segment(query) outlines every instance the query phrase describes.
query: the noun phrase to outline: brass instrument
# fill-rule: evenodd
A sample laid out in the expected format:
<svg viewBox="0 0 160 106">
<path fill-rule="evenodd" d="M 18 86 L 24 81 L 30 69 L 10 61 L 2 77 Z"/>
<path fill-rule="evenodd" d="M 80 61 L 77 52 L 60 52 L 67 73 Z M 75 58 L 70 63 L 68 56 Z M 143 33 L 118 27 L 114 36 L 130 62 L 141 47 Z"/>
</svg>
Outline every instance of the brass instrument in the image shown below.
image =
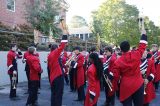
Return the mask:
<svg viewBox="0 0 160 106">
<path fill-rule="evenodd" d="M 141 33 L 143 34 L 143 30 L 144 32 L 145 31 L 144 20 L 144 18 L 143 17 L 139 17 L 138 19 L 139 23 L 139 27 L 140 31 L 142 31 Z M 146 74 L 147 68 L 142 70 L 144 70 L 144 73 L 142 75 L 144 80 L 147 79 L 147 75 Z M 144 82 L 144 95 L 146 95 L 146 91 L 145 90 L 147 86 L 146 82 L 145 84 Z"/>
<path fill-rule="evenodd" d="M 110 80 L 107 75 L 106 76 L 103 72 L 103 74 L 105 81 L 107 84 L 111 92 L 112 90 L 113 92 L 112 88 L 113 86 Z"/>
<path fill-rule="evenodd" d="M 147 69 L 144 69 L 143 73 L 144 72 L 142 75 L 142 76 L 145 82 L 145 79 L 147 79 L 147 77 L 146 73 Z M 145 90 L 147 86 L 147 85 L 144 81 L 144 95 L 146 95 L 146 91 Z"/>
<path fill-rule="evenodd" d="M 15 71 L 13 71 L 12 83 L 13 89 L 16 89 L 17 81 L 17 72 Z"/>
<path fill-rule="evenodd" d="M 146 91 L 145 91 L 147 84 L 144 83 L 144 95 L 146 95 Z"/>
<path fill-rule="evenodd" d="M 146 95 L 147 94 L 145 90 L 147 85 L 148 84 L 144 84 L 144 95 Z"/>
<path fill-rule="evenodd" d="M 145 79 L 147 79 L 147 75 L 146 74 L 147 68 L 143 69 L 141 71 L 142 76 L 144 80 L 144 95 L 146 95 L 146 91 L 145 90 L 147 86 L 146 82 L 145 84 Z"/>
<path fill-rule="evenodd" d="M 104 71 L 103 74 L 105 81 L 107 84 L 111 92 L 112 90 L 113 92 L 112 88 L 113 86 L 110 80 L 107 75 L 104 74 Z M 108 69 L 111 57 L 103 64 L 103 70 L 105 70 Z M 109 70 L 107 70 L 107 71 L 108 71 Z"/>
<path fill-rule="evenodd" d="M 69 65 L 71 61 L 75 58 L 75 55 L 72 55 L 71 58 L 69 58 L 65 64 L 65 66 Z"/>
</svg>

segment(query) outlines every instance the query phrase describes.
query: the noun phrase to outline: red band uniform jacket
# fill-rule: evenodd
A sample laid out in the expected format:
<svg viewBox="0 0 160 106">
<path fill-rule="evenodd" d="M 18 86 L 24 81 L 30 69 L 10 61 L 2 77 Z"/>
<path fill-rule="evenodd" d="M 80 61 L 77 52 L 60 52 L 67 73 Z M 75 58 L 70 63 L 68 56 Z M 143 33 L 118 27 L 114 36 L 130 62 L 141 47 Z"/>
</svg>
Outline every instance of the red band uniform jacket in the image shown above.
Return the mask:
<svg viewBox="0 0 160 106">
<path fill-rule="evenodd" d="M 83 85 L 84 85 L 84 80 L 85 82 L 84 77 L 84 72 L 85 74 L 83 66 L 84 62 L 84 56 L 80 53 L 79 53 L 77 58 L 75 59 L 77 60 L 75 64 L 74 63 L 74 68 L 78 69 L 77 70 L 76 75 L 76 80 L 75 84 L 76 82 L 76 87 L 77 89 Z"/>
<path fill-rule="evenodd" d="M 146 94 L 144 96 L 144 104 L 150 103 L 156 96 L 155 93 L 155 87 L 154 89 L 153 81 L 155 77 L 155 70 L 154 61 L 151 59 L 147 59 L 143 60 L 143 62 L 141 63 L 141 70 L 143 76 L 144 73 L 146 77 L 149 81 L 149 82 L 146 86 L 145 90 Z M 145 67 L 145 62 L 147 66 L 146 68 L 148 68 L 146 70 L 146 72 L 142 72 L 143 70 L 142 69 L 146 69 L 145 68 L 142 67 L 144 66 Z"/>
<path fill-rule="evenodd" d="M 30 71 L 29 69 L 30 73 L 30 77 L 29 77 L 31 81 L 39 81 L 40 80 L 39 73 L 41 73 L 42 70 L 40 65 L 40 61 L 37 55 L 33 55 L 31 53 L 28 57 L 27 55 L 27 62 L 29 66 Z"/>
<path fill-rule="evenodd" d="M 65 77 L 68 73 L 68 67 L 66 66 L 65 65 L 67 61 L 67 52 L 64 52 L 62 58 L 62 65 L 64 72 Z"/>
<path fill-rule="evenodd" d="M 85 105 L 83 106 L 93 106 L 96 102 L 97 104 L 98 99 L 100 95 L 100 80 L 97 79 L 96 68 L 94 65 L 95 64 L 91 64 L 89 67 L 87 72 L 88 84 L 86 95 L 85 101 Z M 90 104 L 90 98 L 94 99 L 93 100 L 92 104 L 91 102 Z"/>
<path fill-rule="evenodd" d="M 155 80 L 153 81 L 157 82 L 160 81 L 160 52 L 158 51 L 154 51 L 156 52 L 152 52 L 152 56 L 153 54 L 152 59 L 154 60 L 155 64 L 155 71 L 156 69 L 155 76 Z"/>
<path fill-rule="evenodd" d="M 17 66 L 17 60 L 18 58 L 22 58 L 22 53 L 20 52 L 18 52 L 18 54 L 14 51 L 10 50 L 7 55 L 7 62 L 8 70 L 8 74 L 13 74 L 13 71 L 18 71 Z"/>
<path fill-rule="evenodd" d="M 52 51 L 51 52 L 48 57 L 48 63 L 50 71 L 50 81 L 51 85 L 54 80 L 56 78 L 62 75 L 62 71 L 58 60 L 61 54 L 61 53 L 65 47 L 65 46 L 68 41 L 66 40 L 61 40 L 61 42 L 60 46 L 56 49 Z"/>
<path fill-rule="evenodd" d="M 146 48 L 147 40 L 147 36 L 143 34 L 141 37 L 141 39 L 137 50 L 127 52 L 122 54 L 122 56 L 116 60 L 114 66 L 113 71 L 114 75 L 113 73 L 114 78 L 115 78 L 119 79 L 121 76 L 120 85 L 120 100 L 121 102 L 125 100 L 137 91 L 142 85 L 144 81 L 141 74 L 140 70 L 141 58 Z"/>
</svg>

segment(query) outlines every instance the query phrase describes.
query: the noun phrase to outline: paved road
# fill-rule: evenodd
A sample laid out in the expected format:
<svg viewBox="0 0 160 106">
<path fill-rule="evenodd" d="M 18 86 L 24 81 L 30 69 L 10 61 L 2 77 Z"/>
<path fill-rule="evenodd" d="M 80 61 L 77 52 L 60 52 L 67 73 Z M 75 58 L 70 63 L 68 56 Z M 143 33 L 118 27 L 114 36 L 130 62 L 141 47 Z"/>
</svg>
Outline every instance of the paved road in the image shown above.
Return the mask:
<svg viewBox="0 0 160 106">
<path fill-rule="evenodd" d="M 26 101 L 28 96 L 27 94 L 23 94 L 26 92 L 27 88 L 26 89 L 27 83 L 25 82 L 21 83 L 19 83 L 17 91 L 17 93 L 20 98 L 20 100 L 15 101 L 11 101 L 9 98 L 9 86 L 4 86 L 0 87 L 0 106 L 25 106 Z M 42 82 L 42 87 L 40 91 L 39 97 L 38 97 L 39 99 L 38 100 L 39 106 L 50 106 L 50 91 L 49 84 L 47 79 L 43 79 Z M 72 100 L 78 99 L 77 98 L 77 93 L 73 93 L 69 92 L 69 86 L 65 85 L 63 99 L 63 106 L 83 106 L 83 103 L 81 102 L 76 102 Z M 152 103 L 150 106 L 160 106 L 160 90 L 158 94 L 157 92 L 157 97 Z M 105 98 L 104 93 L 102 90 L 101 95 L 98 102 L 98 106 L 101 106 L 104 102 Z M 121 103 L 120 104 L 117 98 L 116 101 L 116 105 L 114 106 L 122 106 Z"/>
</svg>

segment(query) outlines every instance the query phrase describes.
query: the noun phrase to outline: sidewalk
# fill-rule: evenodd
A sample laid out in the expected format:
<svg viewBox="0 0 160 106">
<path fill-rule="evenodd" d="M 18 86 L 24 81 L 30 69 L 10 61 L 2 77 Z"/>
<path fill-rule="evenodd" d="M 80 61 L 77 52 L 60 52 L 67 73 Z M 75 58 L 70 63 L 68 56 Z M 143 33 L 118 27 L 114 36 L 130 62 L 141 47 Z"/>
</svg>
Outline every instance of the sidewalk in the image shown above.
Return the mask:
<svg viewBox="0 0 160 106">
<path fill-rule="evenodd" d="M 8 86 L 4 86 L 0 87 L 0 106 L 25 106 L 28 95 L 29 94 L 23 94 L 26 92 L 27 88 L 27 83 L 25 82 L 21 83 L 18 84 L 17 93 L 18 97 L 19 95 L 20 100 L 15 101 L 11 101 L 9 98 L 9 93 L 10 87 Z M 50 106 L 50 95 L 51 93 L 49 85 L 48 79 L 43 79 L 41 83 L 41 88 L 40 92 L 38 99 L 39 106 Z M 70 91 L 69 86 L 65 85 L 64 91 L 63 100 L 62 106 L 83 106 L 83 103 L 81 102 L 76 102 L 72 100 L 78 99 L 77 98 L 77 93 L 72 93 L 68 91 Z M 160 106 L 160 90 L 158 94 L 157 92 L 157 97 L 150 106 Z M 98 102 L 98 106 L 100 106 L 104 103 L 105 97 L 104 92 L 101 92 L 101 95 Z M 116 105 L 114 106 L 122 106 L 116 98 Z"/>
</svg>

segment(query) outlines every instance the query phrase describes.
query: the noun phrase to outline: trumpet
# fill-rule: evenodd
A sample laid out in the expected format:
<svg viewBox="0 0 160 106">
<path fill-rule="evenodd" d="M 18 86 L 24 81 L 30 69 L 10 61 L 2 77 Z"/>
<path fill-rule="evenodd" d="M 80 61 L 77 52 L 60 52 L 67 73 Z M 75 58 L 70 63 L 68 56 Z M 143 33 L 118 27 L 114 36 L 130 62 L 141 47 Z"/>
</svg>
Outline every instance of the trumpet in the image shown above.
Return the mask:
<svg viewBox="0 0 160 106">
<path fill-rule="evenodd" d="M 114 90 L 112 88 L 113 86 L 109 78 L 108 77 L 108 76 L 103 73 L 103 74 L 105 81 L 107 84 L 111 92 L 112 91 Z"/>
<path fill-rule="evenodd" d="M 13 89 L 16 89 L 17 81 L 17 72 L 15 71 L 13 71 L 12 83 Z"/>
<path fill-rule="evenodd" d="M 75 55 L 72 55 L 71 58 L 69 58 L 65 64 L 65 66 L 69 65 L 69 64 L 75 57 Z"/>
</svg>

